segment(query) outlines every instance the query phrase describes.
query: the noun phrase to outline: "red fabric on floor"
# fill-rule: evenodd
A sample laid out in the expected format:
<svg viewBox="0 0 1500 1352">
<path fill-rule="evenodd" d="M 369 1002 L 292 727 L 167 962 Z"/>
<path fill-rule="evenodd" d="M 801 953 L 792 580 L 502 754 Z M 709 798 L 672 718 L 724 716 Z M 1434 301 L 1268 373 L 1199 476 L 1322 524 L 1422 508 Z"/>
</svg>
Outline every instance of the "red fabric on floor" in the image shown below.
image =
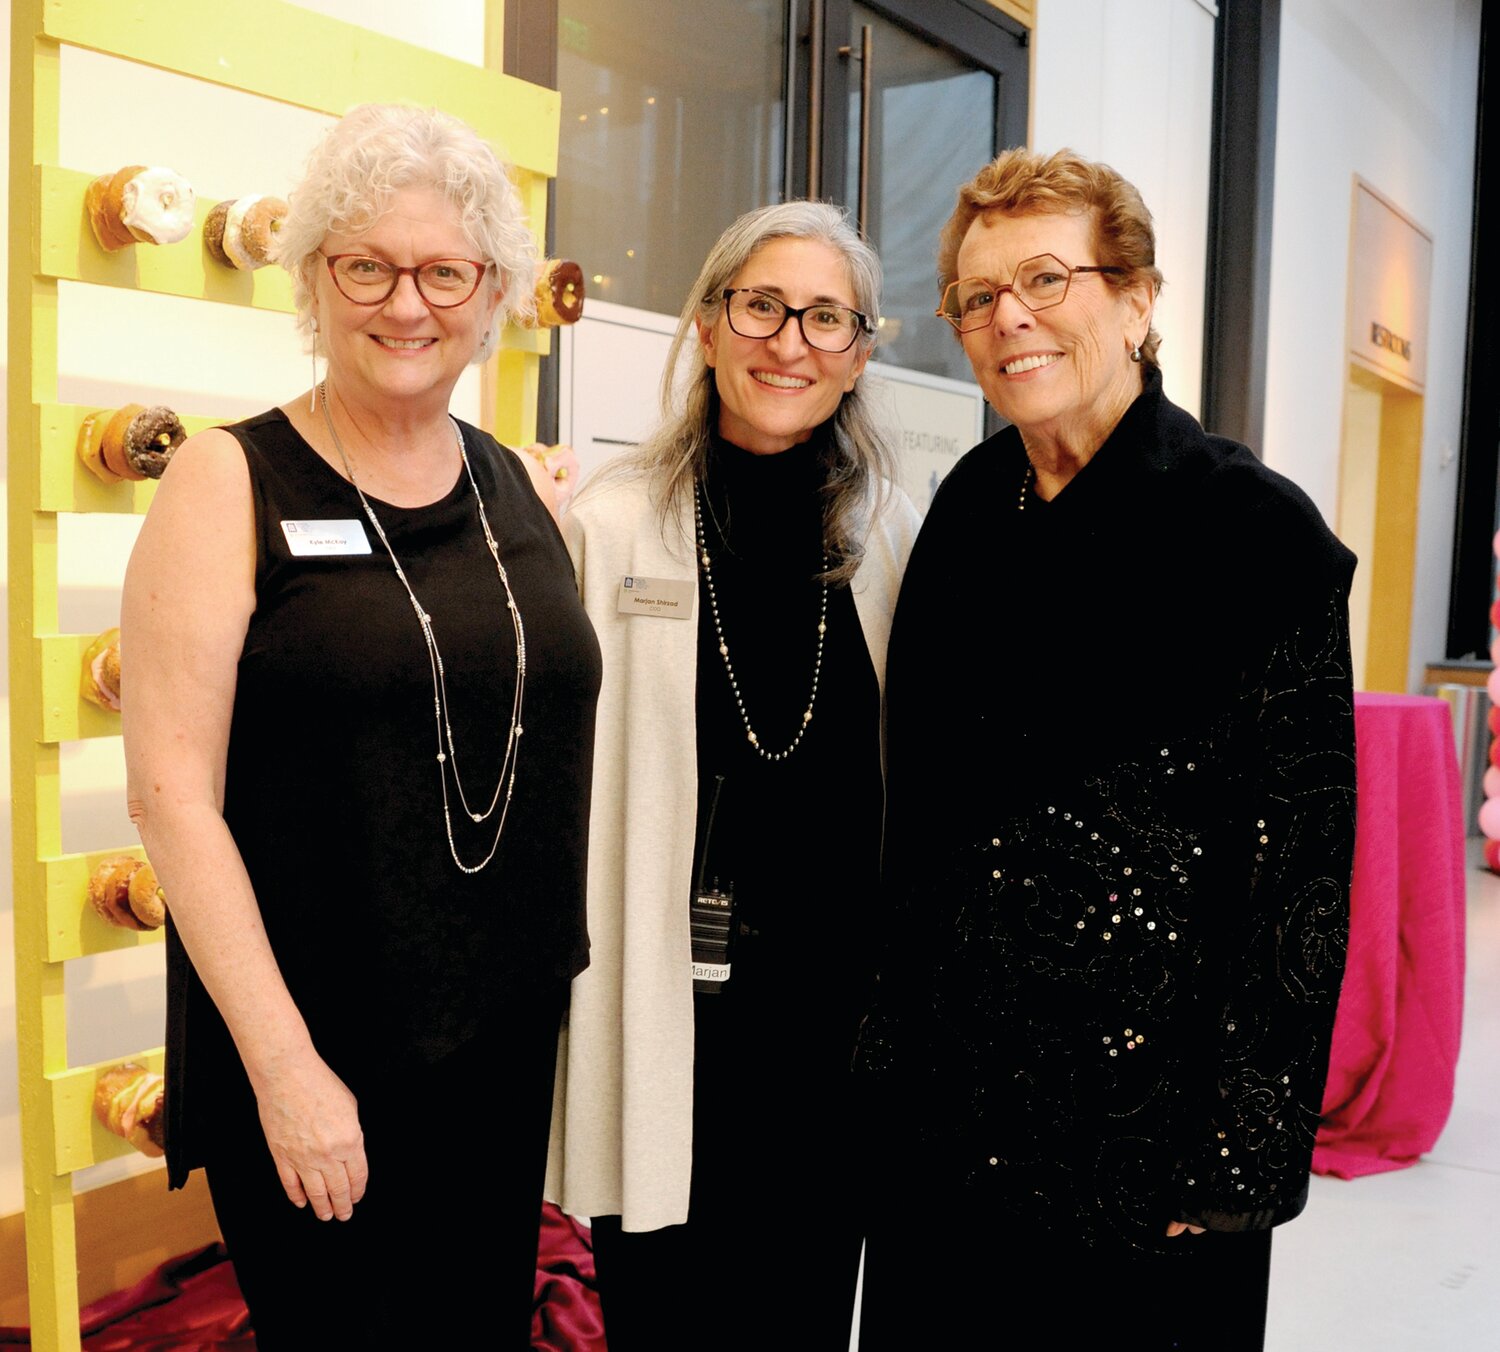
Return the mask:
<svg viewBox="0 0 1500 1352">
<path fill-rule="evenodd" d="M 1410 1166 L 1434 1144 L 1451 1111 L 1461 1027 L 1465 929 L 1464 836 L 1458 771 L 1449 707 L 1439 699 L 1391 694 L 1355 695 L 1358 795 L 1348 962 L 1334 1031 L 1330 1067 L 1313 1164 L 1313 1171 L 1346 1179 Z"/>
<path fill-rule="evenodd" d="M 532 1352 L 607 1352 L 589 1229 L 548 1203 L 543 1207 L 532 1333 Z"/>
<path fill-rule="evenodd" d="M 247 1312 L 222 1245 L 216 1244 L 169 1261 L 128 1290 L 103 1298 L 84 1309 L 80 1320 L 84 1352 L 254 1352 L 255 1344 Z M 543 1208 L 531 1346 L 541 1352 L 606 1352 L 588 1228 L 548 1205 Z M 0 1348 L 30 1347 L 28 1329 L 0 1329 Z"/>
<path fill-rule="evenodd" d="M 238 1352 L 255 1352 L 248 1316 L 222 1245 L 215 1244 L 165 1263 L 128 1290 L 110 1295 L 86 1307 L 80 1317 L 84 1352 Z M 29 1347 L 28 1330 L 0 1330 L 0 1347 Z"/>
</svg>

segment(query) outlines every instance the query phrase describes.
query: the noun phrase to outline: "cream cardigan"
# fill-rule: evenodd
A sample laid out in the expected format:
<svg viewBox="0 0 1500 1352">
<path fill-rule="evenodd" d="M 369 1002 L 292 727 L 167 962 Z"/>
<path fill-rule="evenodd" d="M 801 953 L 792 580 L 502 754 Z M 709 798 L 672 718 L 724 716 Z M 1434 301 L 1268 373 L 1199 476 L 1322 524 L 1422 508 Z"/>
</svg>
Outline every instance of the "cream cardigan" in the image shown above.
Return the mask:
<svg viewBox="0 0 1500 1352">
<path fill-rule="evenodd" d="M 697 810 L 695 696 L 697 644 L 696 614 L 686 621 L 616 612 L 621 582 L 626 575 L 681 580 L 696 586 L 690 509 L 664 530 L 645 479 L 633 477 L 582 493 L 562 523 L 584 604 L 602 647 L 604 674 L 598 709 L 588 861 L 589 968 L 573 981 L 569 1014 L 560 1042 L 545 1196 L 573 1215 L 620 1215 L 626 1231 L 652 1230 L 687 1220 L 691 1173 L 694 1011 L 690 963 L 688 902 Z M 866 552 L 851 589 L 882 697 L 886 651 L 900 580 L 921 520 L 907 496 L 894 486 L 867 533 Z"/>
</svg>

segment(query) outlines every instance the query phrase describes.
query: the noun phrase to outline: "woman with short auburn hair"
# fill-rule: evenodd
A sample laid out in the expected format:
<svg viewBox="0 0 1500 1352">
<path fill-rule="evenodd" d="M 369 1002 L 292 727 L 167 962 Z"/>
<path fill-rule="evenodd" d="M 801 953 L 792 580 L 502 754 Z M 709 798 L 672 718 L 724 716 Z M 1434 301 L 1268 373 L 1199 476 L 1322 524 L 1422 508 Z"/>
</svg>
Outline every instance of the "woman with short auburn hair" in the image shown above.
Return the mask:
<svg viewBox="0 0 1500 1352">
<path fill-rule="evenodd" d="M 1354 741 L 1347 602 L 1354 561 L 1303 493 L 1240 445 L 1209 434 L 1165 396 L 1152 317 L 1161 281 L 1150 218 L 1135 188 L 1105 164 L 1018 149 L 1005 152 L 962 188 L 940 244 L 940 315 L 953 326 L 989 403 L 1012 425 L 972 450 L 940 486 L 910 560 L 889 646 L 886 877 L 896 909 L 892 943 L 856 1058 L 874 1140 L 862 1348 L 922 1347 L 936 1319 L 952 1342 L 978 1344 L 1024 1311 L 1061 1346 L 1260 1349 L 1264 1333 L 1271 1229 L 1303 1210 L 1344 958 L 1354 823 Z M 921 1280 L 936 1237 L 992 1283 L 993 1297 L 937 1312 Z"/>
</svg>

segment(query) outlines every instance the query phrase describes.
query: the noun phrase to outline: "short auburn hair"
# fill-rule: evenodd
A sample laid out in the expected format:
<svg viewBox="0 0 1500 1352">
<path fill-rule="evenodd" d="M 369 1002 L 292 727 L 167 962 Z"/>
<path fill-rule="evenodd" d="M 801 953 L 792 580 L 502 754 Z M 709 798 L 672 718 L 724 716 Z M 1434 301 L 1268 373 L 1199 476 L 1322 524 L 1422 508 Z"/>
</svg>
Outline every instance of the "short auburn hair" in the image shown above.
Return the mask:
<svg viewBox="0 0 1500 1352">
<path fill-rule="evenodd" d="M 956 207 L 942 229 L 938 249 L 939 296 L 957 277 L 957 254 L 973 222 L 982 215 L 1088 214 L 1091 218 L 1098 264 L 1125 269 L 1125 276 L 1104 274 L 1105 282 L 1119 289 L 1147 279 L 1157 293 L 1165 281 L 1155 262 L 1155 238 L 1152 217 L 1136 187 L 1106 164 L 1088 160 L 1066 147 L 1046 156 L 1019 146 L 1003 152 L 958 189 Z M 1157 370 L 1160 337 L 1153 326 L 1142 344 L 1142 362 Z"/>
</svg>

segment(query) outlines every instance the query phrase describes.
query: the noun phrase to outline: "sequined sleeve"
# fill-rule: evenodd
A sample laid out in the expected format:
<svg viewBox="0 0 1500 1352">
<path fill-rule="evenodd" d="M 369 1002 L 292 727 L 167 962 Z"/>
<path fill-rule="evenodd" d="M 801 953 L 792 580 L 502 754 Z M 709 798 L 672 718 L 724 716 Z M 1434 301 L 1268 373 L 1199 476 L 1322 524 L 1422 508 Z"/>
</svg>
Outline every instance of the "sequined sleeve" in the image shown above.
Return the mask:
<svg viewBox="0 0 1500 1352">
<path fill-rule="evenodd" d="M 1321 607 L 1312 607 L 1274 643 L 1260 671 L 1246 674 L 1256 764 L 1248 767 L 1249 897 L 1232 911 L 1216 963 L 1226 995 L 1214 1004 L 1219 1019 L 1216 1093 L 1207 1089 L 1179 1162 L 1180 1218 L 1218 1231 L 1261 1229 L 1295 1217 L 1306 1203 L 1309 1166 L 1325 1083 L 1332 1029 L 1345 961 L 1355 818 L 1355 772 L 1352 680 L 1346 599 L 1338 587 Z"/>
</svg>

